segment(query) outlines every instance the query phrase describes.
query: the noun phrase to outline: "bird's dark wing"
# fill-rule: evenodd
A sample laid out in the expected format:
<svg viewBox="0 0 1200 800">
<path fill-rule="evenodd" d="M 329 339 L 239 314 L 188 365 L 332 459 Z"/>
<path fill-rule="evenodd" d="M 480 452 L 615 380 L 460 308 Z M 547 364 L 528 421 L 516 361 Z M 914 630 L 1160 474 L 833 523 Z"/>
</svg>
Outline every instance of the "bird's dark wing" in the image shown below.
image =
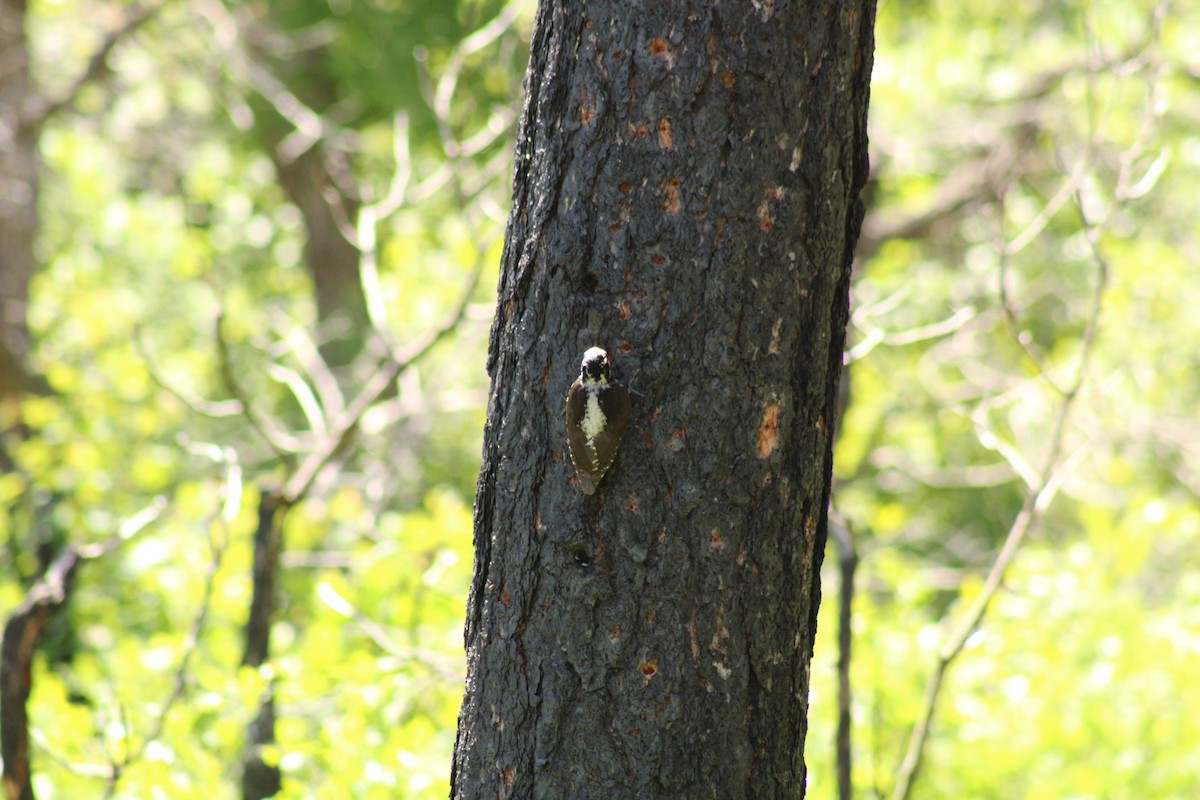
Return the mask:
<svg viewBox="0 0 1200 800">
<path fill-rule="evenodd" d="M 595 441 L 598 468 L 596 478 L 597 483 L 612 464 L 617 450 L 625 434 L 631 409 L 630 396 L 628 390 L 621 386 L 617 385 L 601 396 L 601 408 L 609 422 L 602 434 Z"/>
<path fill-rule="evenodd" d="M 589 495 L 595 492 L 596 484 L 591 475 L 597 469 L 597 454 L 589 444 L 586 436 L 581 429 L 581 422 L 584 412 L 585 393 L 577 380 L 568 395 L 565 417 L 568 439 L 569 454 L 577 472 L 579 483 L 584 493 Z"/>
</svg>

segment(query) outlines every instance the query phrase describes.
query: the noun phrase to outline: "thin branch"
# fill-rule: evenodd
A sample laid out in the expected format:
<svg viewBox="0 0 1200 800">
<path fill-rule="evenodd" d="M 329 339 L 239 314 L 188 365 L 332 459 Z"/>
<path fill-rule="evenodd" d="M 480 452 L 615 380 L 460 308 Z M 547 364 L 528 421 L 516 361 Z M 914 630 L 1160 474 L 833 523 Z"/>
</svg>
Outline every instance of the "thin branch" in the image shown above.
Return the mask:
<svg viewBox="0 0 1200 800">
<path fill-rule="evenodd" d="M 159 518 L 167 505 L 167 499 L 163 496 L 158 496 L 149 504 L 141 510 L 129 517 L 119 525 L 117 531 L 105 541 L 76 547 L 79 558 L 83 561 L 93 560 L 106 555 L 134 537 L 150 524 Z"/>
<path fill-rule="evenodd" d="M 210 559 L 206 571 L 199 605 L 182 645 L 182 655 L 174 674 L 171 693 L 163 703 L 149 732 L 143 737 L 136 748 L 127 748 L 125 757 L 109 784 L 111 793 L 115 791 L 119 775 L 142 758 L 151 743 L 160 739 L 171 711 L 182 698 L 186 690 L 191 663 L 205 627 L 215 591 L 216 577 L 222 565 L 229 538 L 228 528 L 240 509 L 242 489 L 241 468 L 234 449 L 212 445 L 209 453 L 225 466 L 224 494 L 225 498 L 221 509 L 216 512 L 209 529 Z M 224 529 L 219 539 L 211 527 L 218 524 Z"/>
<path fill-rule="evenodd" d="M 296 160 L 320 141 L 325 136 L 325 123 L 321 115 L 311 109 L 296 96 L 268 70 L 249 57 L 244 56 L 244 67 L 254 90 L 274 107 L 278 113 L 296 129 L 285 138 L 278 148 L 280 158 L 289 163 Z"/>
<path fill-rule="evenodd" d="M 970 206 L 1019 176 L 1028 157 L 1029 148 L 1018 140 L 1012 147 L 989 147 L 990 155 L 978 157 L 962 166 L 938 183 L 938 191 L 925 207 L 908 213 L 884 214 L 873 213 L 865 220 L 856 251 L 856 257 L 861 260 L 870 259 L 887 241 L 925 238 L 940 225 L 955 220 Z M 1155 30 L 1147 44 L 1134 51 L 1109 59 L 1090 58 L 1062 64 L 1033 78 L 1026 89 L 1013 98 L 1022 104 L 1018 117 L 1000 123 L 1000 127 L 1011 125 L 1018 130 L 1020 138 L 1028 141 L 1036 132 L 1028 122 L 1037 116 L 1036 108 L 1047 102 L 1050 94 L 1068 76 L 1085 69 L 1093 71 L 1109 69 L 1120 75 L 1133 74 L 1148 62 L 1151 49 L 1158 40 L 1164 3 L 1155 12 Z M 1086 164 L 1081 161 L 1035 218 L 1009 245 L 1012 254 L 1019 252 L 1036 238 L 1066 203 L 1082 178 Z"/>
<path fill-rule="evenodd" d="M 42 99 L 24 114 L 19 124 L 23 130 L 32 131 L 39 129 L 54 116 L 73 106 L 83 89 L 104 77 L 109 71 L 108 58 L 118 45 L 161 11 L 164 4 L 158 4 L 132 7 L 121 25 L 109 32 L 89 60 L 87 66 L 62 96 L 54 101 Z"/>
<path fill-rule="evenodd" d="M 33 682 L 32 659 L 45 628 L 61 609 L 71 594 L 79 565 L 108 553 L 134 536 L 157 518 L 165 507 L 165 499 L 159 497 L 143 510 L 125 520 L 106 541 L 91 545 L 65 548 L 27 593 L 24 599 L 11 614 L 4 628 L 3 644 L 0 648 L 0 756 L 3 760 L 3 779 L 9 798 L 32 797 L 32 777 L 29 753 L 29 725 L 27 705 Z"/>
<path fill-rule="evenodd" d="M 200 603 L 182 645 L 182 655 L 174 674 L 171 693 L 163 703 L 152 727 L 142 740 L 139 746 L 126 755 L 125 768 L 141 759 L 151 743 L 160 739 L 171 711 L 182 698 L 186 690 L 191 663 L 207 622 L 215 590 L 216 577 L 223 562 L 225 551 L 225 541 L 219 541 L 210 534 L 210 546 L 211 556 L 205 574 Z"/>
<path fill-rule="evenodd" d="M 224 335 L 225 313 L 223 307 L 216 316 L 214 333 L 218 352 L 220 373 L 227 389 L 241 406 L 243 415 L 249 425 L 280 459 L 286 461 L 301 448 L 297 440 L 263 417 L 259 415 L 241 383 L 237 378 L 228 341 Z"/>
<path fill-rule="evenodd" d="M 318 345 L 313 339 L 308 330 L 296 324 L 283 313 L 273 313 L 268 316 L 273 331 L 281 338 L 281 344 L 286 345 L 286 351 L 292 355 L 307 374 L 320 402 L 324 417 L 335 416 L 343 411 L 345 406 L 345 399 L 336 377 L 320 354 Z"/>
<path fill-rule="evenodd" d="M 308 382 L 296 371 L 274 361 L 267 366 L 267 374 L 273 379 L 288 387 L 308 422 L 311 431 L 318 436 L 324 436 L 327 432 L 327 426 L 325 416 L 321 406 Z"/>
<path fill-rule="evenodd" d="M 80 777 L 108 781 L 111 777 L 111 766 L 91 763 L 76 763 L 71 761 L 55 749 L 43 730 L 37 727 L 29 729 L 29 739 L 37 747 L 39 754 L 44 755 L 68 773 Z"/>
<path fill-rule="evenodd" d="M 981 446 L 1000 454 L 1029 490 L 1034 490 L 1040 483 L 1040 473 L 1025 457 L 1017 446 L 1009 442 L 996 431 L 991 421 L 991 413 L 993 409 L 1006 403 L 1010 397 L 1020 395 L 1022 387 L 1016 387 L 1006 393 L 982 400 L 972 412 L 970 418 L 974 426 L 976 437 Z"/>
<path fill-rule="evenodd" d="M 165 375 L 143 338 L 140 326 L 135 327 L 133 343 L 145 363 L 151 379 L 156 385 L 176 398 L 186 407 L 199 415 L 215 418 L 224 418 L 237 416 L 243 413 L 243 406 L 237 400 L 211 401 L 193 394 L 173 384 Z"/>
<path fill-rule="evenodd" d="M 425 50 L 420 50 L 416 53 L 426 100 L 435 113 L 444 151 L 448 158 L 455 160 L 464 155 L 461 144 L 455 137 L 451 128 L 451 103 L 455 93 L 458 81 L 467 57 L 481 51 L 497 39 L 515 22 L 519 9 L 523 4 L 518 0 L 512 0 L 489 22 L 460 42 L 455 48 L 435 87 L 425 68 Z"/>
<path fill-rule="evenodd" d="M 124 769 L 124 760 L 117 757 L 109 726 L 105 725 L 102 743 L 109 766 L 109 771 L 104 798 L 114 797 Z M 126 705 L 118 699 L 115 702 L 117 712 L 118 728 L 121 732 L 123 737 L 127 737 L 130 727 Z M 111 673 L 109 679 L 111 689 L 113 683 Z"/>
<path fill-rule="evenodd" d="M 394 351 L 396 345 L 394 333 L 387 313 L 385 298 L 378 270 L 378 251 L 376 227 L 379 219 L 376 208 L 371 205 L 360 207 L 355 242 L 360 254 L 359 271 L 368 317 L 375 332 L 382 338 L 388 349 Z"/>
<path fill-rule="evenodd" d="M 897 782 L 892 795 L 893 800 L 908 800 L 919 769 L 945 674 L 983 618 L 1002 583 L 1007 570 L 1025 537 L 1044 512 L 1060 480 L 1059 474 L 1062 469 L 1059 460 L 1067 421 L 1084 379 L 1096 331 L 1100 299 L 1106 285 L 1102 274 L 1096 283 L 1094 308 L 1079 358 L 1080 367 L 1075 384 L 1063 397 L 1054 421 L 1048 452 L 1036 486 L 1027 492 L 1022 507 L 1009 530 L 1004 543 L 974 603 L 939 651 L 936 664 L 927 684 L 918 721 L 910 737 L 908 749 L 898 772 Z"/>
<path fill-rule="evenodd" d="M 407 648 L 401 645 L 390 636 L 383 626 L 360 611 L 327 582 L 319 582 L 317 589 L 317 595 L 330 609 L 342 616 L 353 621 L 364 635 L 384 652 L 406 663 L 416 663 L 426 667 L 439 677 L 448 681 L 460 681 L 463 675 L 436 653 L 414 648 Z"/>
<path fill-rule="evenodd" d="M 337 425 L 318 448 L 310 452 L 284 486 L 282 497 L 290 504 L 299 503 L 307 494 L 321 470 L 348 447 L 364 414 L 388 389 L 400 374 L 422 358 L 443 338 L 456 327 L 462 315 L 458 314 L 410 358 L 403 360 L 389 359 L 380 366 L 342 416 Z"/>
<path fill-rule="evenodd" d="M 509 131 L 516 120 L 516 112 L 507 105 L 493 110 L 486 124 L 475 133 L 459 144 L 460 155 L 465 158 L 469 158 L 479 154 L 497 141 Z M 508 158 L 508 153 L 504 152 L 502 157 L 507 164 Z"/>
<path fill-rule="evenodd" d="M 950 317 L 943 320 L 901 331 L 889 332 L 873 326 L 868 327 L 864 321 L 859 324 L 866 329 L 865 338 L 844 354 L 844 364 L 850 364 L 863 358 L 880 345 L 895 346 L 904 346 L 946 336 L 959 330 L 977 316 L 977 311 L 970 306 L 957 309 Z"/>
<path fill-rule="evenodd" d="M 412 177 L 412 165 L 410 139 L 410 125 L 407 113 L 399 112 L 393 116 L 393 140 L 392 149 L 395 166 L 386 195 L 373 205 L 373 212 L 381 219 L 386 219 L 404 206 Z"/>
<path fill-rule="evenodd" d="M 838 634 L 838 717 L 836 741 L 836 765 L 839 800 L 851 800 L 853 791 L 852 776 L 852 700 L 851 663 L 853 634 L 852 629 L 853 602 L 855 591 L 855 574 L 859 560 L 854 534 L 848 522 L 831 508 L 829 516 L 829 532 L 835 543 L 839 569 L 839 611 Z"/>
<path fill-rule="evenodd" d="M 1008 242 L 1003 251 L 1006 255 L 1017 255 L 1041 234 L 1047 225 L 1078 189 L 1091 163 L 1092 154 L 1089 148 L 1079 159 L 1067 178 L 1047 203 L 1021 233 Z"/>
<path fill-rule="evenodd" d="M 486 248 L 479 247 L 476 262 L 456 308 L 445 323 L 402 357 L 393 356 L 382 363 L 331 428 L 329 435 L 303 459 L 300 465 L 286 482 L 281 493 L 281 500 L 290 505 L 300 502 L 307 494 L 322 469 L 348 447 L 363 416 L 374 403 L 378 401 L 400 375 L 427 356 L 439 343 L 456 330 L 464 318 L 483 271 Z"/>
<path fill-rule="evenodd" d="M 893 800 L 908 800 L 919 770 L 944 678 L 951 664 L 961 653 L 971 635 L 981 622 L 1002 584 L 1005 574 L 1025 537 L 1043 515 L 1064 479 L 1064 475 L 1084 450 L 1079 450 L 1064 461 L 1061 457 L 1067 421 L 1085 383 L 1098 334 L 1103 298 L 1109 280 L 1110 268 L 1099 244 L 1103 229 L 1124 197 L 1119 192 L 1101 221 L 1095 222 L 1089 217 L 1081 189 L 1082 181 L 1072 179 L 1070 196 L 1089 245 L 1096 274 L 1073 378 L 1061 392 L 1061 400 L 1053 422 L 1043 463 L 1036 482 L 1031 486 L 975 601 L 939 651 L 934 669 L 927 684 L 920 714 L 911 736 L 892 796 Z M 1079 163 L 1090 163 L 1092 150 L 1098 145 L 1097 132 L 1088 139 L 1088 151 Z M 1155 11 L 1155 39 L 1159 35 L 1163 8 L 1161 4 Z M 1125 185 L 1125 169 L 1134 159 L 1124 159 L 1118 187 Z M 1150 131 L 1145 124 L 1134 147 L 1140 147 Z M 1151 82 L 1148 105 L 1152 105 L 1157 77 L 1157 72 Z M 1149 59 L 1150 46 L 1138 57 Z M 1103 126 L 1098 124 L 1092 130 L 1098 132 Z M 1020 248 L 1004 248 L 1010 253 Z M 1089 74 L 1089 92 L 1093 75 Z"/>
<path fill-rule="evenodd" d="M 1005 195 L 1001 192 L 996 202 L 998 224 L 996 231 L 997 240 L 994 246 L 998 262 L 998 297 L 1003 316 L 1010 335 L 1034 365 L 1040 375 L 1057 391 L 1061 394 L 1061 389 L 1051 377 L 1046 358 L 1029 333 L 1022 328 L 1009 292 L 1009 259 L 1012 251 L 1009 244 L 1005 243 L 1004 222 L 1006 215 Z"/>
</svg>

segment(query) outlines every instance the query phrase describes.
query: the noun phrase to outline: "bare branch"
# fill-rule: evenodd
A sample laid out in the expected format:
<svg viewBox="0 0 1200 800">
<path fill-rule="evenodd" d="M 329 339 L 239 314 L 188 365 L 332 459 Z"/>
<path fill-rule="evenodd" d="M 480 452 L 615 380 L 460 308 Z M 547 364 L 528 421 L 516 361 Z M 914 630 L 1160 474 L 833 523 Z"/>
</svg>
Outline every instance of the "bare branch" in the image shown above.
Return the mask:
<svg viewBox="0 0 1200 800">
<path fill-rule="evenodd" d="M 908 800 L 919 770 L 944 678 L 950 666 L 963 650 L 971 635 L 981 623 L 1002 584 L 1006 573 L 1027 534 L 1040 520 L 1069 471 L 1086 450 L 1081 447 L 1064 460 L 1062 453 L 1067 423 L 1086 380 L 1099 329 L 1103 297 L 1108 284 L 1110 268 L 1099 244 L 1103 230 L 1119 206 L 1130 196 L 1120 189 L 1127 188 L 1132 165 L 1149 137 L 1159 71 L 1153 68 L 1142 130 L 1123 160 L 1118 180 L 1118 192 L 1100 220 L 1090 219 L 1082 190 L 1083 181 L 1074 176 L 1065 184 L 1090 248 L 1095 274 L 1084 330 L 1070 383 L 1059 390 L 1060 400 L 1052 425 L 1041 469 L 1032 483 L 977 597 L 942 646 L 927 684 L 920 714 L 909 740 L 907 751 L 898 771 L 892 800 Z M 1150 42 L 1137 56 L 1136 69 L 1155 63 L 1153 47 L 1159 36 L 1165 4 L 1159 4 L 1154 13 L 1154 31 Z M 1090 165 L 1104 123 L 1094 122 L 1085 153 L 1076 165 Z M 1010 245 L 1000 252 L 1015 253 L 1021 249 Z M 1094 73 L 1089 73 L 1088 87 L 1090 95 Z"/>
<path fill-rule="evenodd" d="M 322 117 L 305 104 L 268 70 L 246 55 L 242 54 L 244 68 L 251 85 L 257 93 L 269 102 L 283 118 L 287 120 L 295 129 L 279 146 L 279 156 L 287 162 L 294 161 L 314 146 L 325 134 L 325 123 Z"/>
<path fill-rule="evenodd" d="M 1050 221 L 1077 190 L 1091 165 L 1092 154 L 1089 148 L 1077 161 L 1070 173 L 1056 192 L 1024 230 L 1005 245 L 1003 253 L 1007 255 L 1015 255 L 1019 253 L 1040 235 Z"/>
<path fill-rule="evenodd" d="M 447 65 L 434 86 L 432 81 L 425 69 L 425 54 L 423 50 L 416 52 L 419 72 L 423 79 L 426 99 L 436 116 L 445 154 L 452 160 L 464 156 L 463 148 L 452 132 L 451 103 L 456 90 L 458 81 L 467 57 L 480 51 L 492 43 L 514 23 L 521 4 L 518 0 L 511 0 L 495 18 L 462 41 L 454 50 Z"/>
<path fill-rule="evenodd" d="M 53 563 L 42 578 L 28 593 L 24 601 L 14 610 L 5 626 L 2 649 L 0 653 L 0 756 L 3 760 L 3 776 L 8 798 L 32 797 L 27 704 L 32 688 L 32 662 L 34 651 L 46 626 L 57 613 L 70 594 L 80 559 L 77 550 L 68 547 Z"/>
<path fill-rule="evenodd" d="M 1017 251 L 1004 241 L 1005 198 L 1002 193 L 997 200 L 998 215 L 997 240 L 994 246 L 998 261 L 998 299 L 1009 334 L 1035 366 L 1038 372 L 1052 387 L 1061 392 L 1051 375 L 1046 358 L 1027 331 L 1023 330 L 1009 292 L 1009 255 Z M 1053 204 L 1053 200 L 1046 208 Z"/>
<path fill-rule="evenodd" d="M 947 319 L 901 331 L 888 332 L 874 326 L 869 327 L 855 314 L 855 322 L 867 330 L 865 338 L 845 353 L 844 364 L 850 364 L 864 357 L 880 345 L 903 346 L 946 336 L 959 330 L 977 315 L 977 311 L 970 307 L 964 307 L 957 310 Z"/>
<path fill-rule="evenodd" d="M 205 574 L 200 602 L 181 647 L 182 654 L 174 674 L 171 693 L 162 703 L 158 714 L 151 728 L 142 739 L 138 748 L 128 749 L 122 765 L 125 769 L 142 758 L 151 743 L 160 739 L 171 711 L 182 698 L 186 690 L 190 672 L 190 666 L 206 624 L 215 590 L 216 577 L 222 564 L 228 539 L 228 529 L 219 540 L 210 529 L 209 543 L 210 549 L 210 558 Z M 234 517 L 240 501 L 240 467 L 234 459 L 227 464 L 226 490 L 227 494 L 223 509 L 217 514 L 226 527 L 232 519 L 229 512 L 232 507 Z M 233 457 L 232 450 L 226 449 L 226 457 Z M 237 491 L 238 498 L 232 497 L 232 491 Z"/>
<path fill-rule="evenodd" d="M 186 390 L 173 384 L 166 376 L 144 340 L 140 326 L 135 328 L 133 343 L 145 363 L 152 381 L 161 388 L 173 396 L 189 409 L 198 414 L 213 418 L 225 418 L 243 414 L 243 406 L 235 400 L 213 401 L 197 396 Z"/>
<path fill-rule="evenodd" d="M 267 374 L 273 379 L 287 386 L 296 400 L 307 420 L 311 431 L 318 436 L 324 436 L 327 432 L 327 426 L 325 416 L 311 386 L 294 370 L 276 362 L 268 365 Z"/>
<path fill-rule="evenodd" d="M 379 277 L 377 236 L 376 227 L 378 223 L 377 210 L 374 206 L 363 206 L 359 211 L 356 241 L 360 254 L 360 276 L 368 314 L 372 326 L 391 351 L 396 347 L 394 335 L 387 312 L 384 294 Z"/>
<path fill-rule="evenodd" d="M 410 126 L 407 113 L 400 112 L 393 116 L 393 157 L 395 165 L 386 195 L 374 204 L 373 212 L 381 219 L 387 219 L 404 205 L 412 176 L 412 168 L 410 146 Z"/>
<path fill-rule="evenodd" d="M 93 560 L 105 555 L 131 539 L 159 517 L 167 506 L 166 497 L 158 496 L 153 501 L 140 511 L 126 519 L 112 536 L 104 542 L 80 546 L 76 549 L 81 560 Z"/>
<path fill-rule="evenodd" d="M 319 399 L 323 417 L 336 416 L 344 410 L 345 400 L 336 377 L 320 354 L 317 343 L 303 326 L 298 325 L 284 314 L 273 314 L 269 316 L 273 329 L 280 337 L 288 352 L 292 355 L 307 374 L 309 380 Z"/>
<path fill-rule="evenodd" d="M 468 281 L 458 306 L 444 325 L 434 332 L 402 358 L 390 358 L 381 364 L 317 448 L 309 452 L 284 486 L 281 496 L 288 505 L 298 503 L 307 495 L 321 470 L 348 447 L 362 417 L 373 404 L 380 399 L 400 374 L 420 361 L 460 325 L 482 273 L 483 258 L 480 257 Z"/>
<path fill-rule="evenodd" d="M 0 756 L 3 760 L 3 780 L 9 798 L 32 798 L 28 713 L 27 702 L 32 690 L 32 659 L 45 628 L 61 609 L 72 591 L 77 570 L 80 564 L 108 553 L 131 538 L 158 517 L 165 505 L 165 500 L 159 497 L 146 508 L 124 521 L 107 541 L 93 545 L 66 548 L 53 562 L 9 617 L 4 629 L 3 643 L 0 647 Z"/>
<path fill-rule="evenodd" d="M 241 383 L 237 378 L 228 341 L 224 335 L 224 325 L 225 313 L 223 307 L 218 313 L 215 323 L 215 336 L 218 352 L 220 372 L 227 389 L 241 406 L 243 416 L 254 431 L 258 434 L 277 456 L 285 461 L 301 449 L 299 441 L 286 432 L 272 420 L 259 415 Z"/>
<path fill-rule="evenodd" d="M 353 621 L 362 633 L 383 651 L 407 663 L 416 663 L 428 668 L 439 677 L 448 681 L 461 681 L 462 674 L 438 654 L 417 648 L 408 648 L 401 645 L 390 636 L 384 627 L 358 610 L 332 586 L 323 581 L 318 584 L 317 595 L 328 607 L 340 615 Z"/>
<path fill-rule="evenodd" d="M 1093 291 L 1087 326 L 1083 335 L 1074 381 L 1063 393 L 1053 423 L 1043 464 L 1035 479 L 1025 476 L 1029 486 L 1021 509 L 1016 517 L 975 601 L 941 648 L 927 685 L 917 723 L 910 737 L 908 749 L 898 771 L 897 783 L 892 795 L 893 800 L 907 800 L 920 767 L 944 677 L 949 667 L 962 651 L 972 633 L 981 622 L 1002 584 L 1006 572 L 1024 539 L 1048 507 L 1067 467 L 1060 459 L 1067 422 L 1085 380 L 1098 328 L 1102 297 L 1107 284 L 1108 268 L 1096 248 L 1097 275 Z M 1025 462 L 1015 448 L 999 448 L 1003 440 L 996 436 L 991 444 L 1015 464 Z M 1076 204 L 1086 229 L 1088 225 L 1081 201 L 1077 196 Z M 1089 228 L 1089 241 L 1093 238 Z"/>
<path fill-rule="evenodd" d="M 109 71 L 108 58 L 117 46 L 160 12 L 164 6 L 160 4 L 132 7 L 121 25 L 109 32 L 89 60 L 84 70 L 62 96 L 55 100 L 40 98 L 22 117 L 20 124 L 24 130 L 38 130 L 52 117 L 73 106 L 83 89 L 106 76 Z"/>
</svg>

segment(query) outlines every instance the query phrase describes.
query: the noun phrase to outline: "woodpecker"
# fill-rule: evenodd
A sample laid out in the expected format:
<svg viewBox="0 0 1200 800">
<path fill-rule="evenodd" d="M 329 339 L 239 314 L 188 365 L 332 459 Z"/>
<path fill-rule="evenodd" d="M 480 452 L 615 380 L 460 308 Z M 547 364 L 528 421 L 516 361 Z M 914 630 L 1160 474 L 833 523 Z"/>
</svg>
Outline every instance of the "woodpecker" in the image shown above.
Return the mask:
<svg viewBox="0 0 1200 800">
<path fill-rule="evenodd" d="M 594 346 L 585 352 L 582 362 L 580 376 L 575 380 L 568 393 L 565 413 L 570 455 L 576 469 L 579 483 L 584 493 L 591 496 L 611 465 L 628 423 L 631 407 L 629 392 L 611 377 L 607 351 Z"/>
</svg>

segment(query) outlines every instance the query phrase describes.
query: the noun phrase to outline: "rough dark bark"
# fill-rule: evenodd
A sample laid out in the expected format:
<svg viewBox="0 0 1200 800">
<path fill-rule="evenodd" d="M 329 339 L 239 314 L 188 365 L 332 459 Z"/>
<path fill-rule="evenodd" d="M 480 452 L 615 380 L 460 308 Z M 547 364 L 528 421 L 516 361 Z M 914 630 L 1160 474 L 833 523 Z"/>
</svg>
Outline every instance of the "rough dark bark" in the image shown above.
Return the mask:
<svg viewBox="0 0 1200 800">
<path fill-rule="evenodd" d="M 466 623 L 468 674 L 452 774 L 453 798 L 793 798 L 803 796 L 807 698 L 831 472 L 831 428 L 835 420 L 852 253 L 863 215 L 858 194 L 867 177 L 866 116 L 873 41 L 874 2 L 645 3 L 545 0 L 537 12 L 488 368 L 492 382 L 475 514 L 476 564 Z M 564 396 L 586 347 L 596 344 L 612 352 L 615 371 L 635 389 L 632 420 L 621 453 L 595 496 L 586 499 L 573 484 L 562 417 Z"/>
</svg>

